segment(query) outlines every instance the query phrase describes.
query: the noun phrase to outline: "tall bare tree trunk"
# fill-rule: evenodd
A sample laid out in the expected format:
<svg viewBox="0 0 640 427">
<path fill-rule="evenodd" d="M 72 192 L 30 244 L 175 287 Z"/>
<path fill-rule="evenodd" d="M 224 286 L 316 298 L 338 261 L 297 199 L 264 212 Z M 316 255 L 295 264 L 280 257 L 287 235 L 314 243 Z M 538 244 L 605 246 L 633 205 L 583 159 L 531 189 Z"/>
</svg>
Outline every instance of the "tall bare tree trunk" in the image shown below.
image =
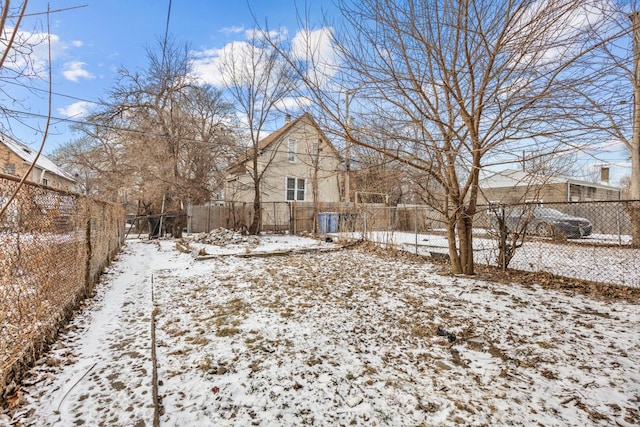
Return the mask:
<svg viewBox="0 0 640 427">
<path fill-rule="evenodd" d="M 449 217 L 447 223 L 447 237 L 448 247 L 451 269 L 452 273 L 456 274 L 460 274 L 463 272 L 456 242 L 456 217 Z"/>
<path fill-rule="evenodd" d="M 468 275 L 474 275 L 473 248 L 473 237 L 472 233 L 473 217 L 467 210 L 468 209 L 464 208 L 458 219 L 458 227 L 457 227 L 459 242 L 459 248 L 461 269 L 461 273 Z"/>
<path fill-rule="evenodd" d="M 260 185 L 260 180 L 256 180 L 254 187 L 253 216 L 251 224 L 249 228 L 249 234 L 254 235 L 260 233 L 262 226 L 262 207 Z"/>
<path fill-rule="evenodd" d="M 630 145 L 632 170 L 631 172 L 630 193 L 629 195 L 631 200 L 640 200 L 640 12 L 635 12 L 630 15 L 632 22 L 633 44 L 634 71 L 633 86 L 634 105 L 633 116 L 633 130 L 632 141 Z M 640 213 L 635 206 L 629 205 L 629 211 L 632 229 L 632 247 L 640 247 Z"/>
</svg>

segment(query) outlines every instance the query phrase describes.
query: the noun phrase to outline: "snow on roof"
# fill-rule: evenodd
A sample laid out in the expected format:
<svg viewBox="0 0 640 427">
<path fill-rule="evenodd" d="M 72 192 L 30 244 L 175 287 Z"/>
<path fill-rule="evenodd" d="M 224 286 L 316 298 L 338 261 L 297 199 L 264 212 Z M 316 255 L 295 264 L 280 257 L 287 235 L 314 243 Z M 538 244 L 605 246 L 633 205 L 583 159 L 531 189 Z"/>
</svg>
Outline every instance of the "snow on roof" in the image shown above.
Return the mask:
<svg viewBox="0 0 640 427">
<path fill-rule="evenodd" d="M 509 169 L 493 173 L 485 178 L 481 179 L 479 183 L 481 188 L 494 188 L 536 185 L 563 183 L 569 183 L 579 185 L 614 190 L 619 190 L 619 188 L 607 185 L 585 181 L 561 175 L 554 176 L 550 176 L 517 170 L 513 170 Z"/>
<path fill-rule="evenodd" d="M 27 163 L 30 165 L 33 164 L 37 154 L 37 150 L 34 150 L 27 146 L 0 132 L 0 142 L 8 148 Z M 68 180 L 75 182 L 75 178 L 59 167 L 51 160 L 42 154 L 41 153 L 36 162 L 36 167 L 62 177 Z"/>
</svg>

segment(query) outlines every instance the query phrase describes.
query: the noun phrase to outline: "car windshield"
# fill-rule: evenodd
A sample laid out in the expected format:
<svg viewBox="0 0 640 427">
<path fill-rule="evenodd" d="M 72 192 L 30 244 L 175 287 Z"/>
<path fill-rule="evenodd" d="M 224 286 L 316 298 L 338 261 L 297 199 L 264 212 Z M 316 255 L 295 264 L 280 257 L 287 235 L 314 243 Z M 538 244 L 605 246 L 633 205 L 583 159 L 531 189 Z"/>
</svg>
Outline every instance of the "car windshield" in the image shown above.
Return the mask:
<svg viewBox="0 0 640 427">
<path fill-rule="evenodd" d="M 537 207 L 535 213 L 537 217 L 557 218 L 566 217 L 567 215 L 559 211 L 554 209 L 548 208 Z"/>
</svg>

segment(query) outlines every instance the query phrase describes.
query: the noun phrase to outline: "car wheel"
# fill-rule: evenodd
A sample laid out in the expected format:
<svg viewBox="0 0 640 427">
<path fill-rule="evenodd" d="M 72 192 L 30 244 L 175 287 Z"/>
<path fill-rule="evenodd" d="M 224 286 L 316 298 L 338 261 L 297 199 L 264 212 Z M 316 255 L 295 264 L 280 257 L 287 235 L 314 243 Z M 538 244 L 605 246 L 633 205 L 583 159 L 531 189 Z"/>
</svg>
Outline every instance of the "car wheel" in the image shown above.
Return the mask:
<svg viewBox="0 0 640 427">
<path fill-rule="evenodd" d="M 539 223 L 536 227 L 536 234 L 543 237 L 552 237 L 553 235 L 553 228 L 549 224 L 543 223 Z"/>
</svg>

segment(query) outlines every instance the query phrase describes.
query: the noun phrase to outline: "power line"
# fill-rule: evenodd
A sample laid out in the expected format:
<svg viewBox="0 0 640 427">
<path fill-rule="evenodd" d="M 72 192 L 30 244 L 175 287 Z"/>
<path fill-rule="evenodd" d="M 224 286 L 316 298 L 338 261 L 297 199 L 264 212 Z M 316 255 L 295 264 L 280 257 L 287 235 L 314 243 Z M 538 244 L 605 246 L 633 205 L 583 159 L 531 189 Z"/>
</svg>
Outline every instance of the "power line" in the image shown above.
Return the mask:
<svg viewBox="0 0 640 427">
<path fill-rule="evenodd" d="M 28 14 L 23 14 L 22 17 L 29 17 L 34 16 L 47 15 L 53 13 L 57 13 L 76 9 L 83 8 L 89 6 L 86 4 L 82 5 L 81 5 L 64 8 L 60 9 L 52 10 L 41 12 L 36 12 Z M 21 16 L 9 16 L 8 18 L 12 19 L 16 19 L 20 17 Z"/>
<path fill-rule="evenodd" d="M 2 80 L 2 84 L 8 84 L 20 87 L 25 89 L 29 91 L 46 93 L 47 94 L 51 93 L 53 95 L 59 96 L 84 102 L 91 103 L 98 105 L 111 106 L 111 104 L 98 100 L 91 100 L 70 95 L 52 91 L 50 92 L 49 90 L 30 86 L 25 84 L 18 83 L 17 81 L 9 80 Z"/>
<path fill-rule="evenodd" d="M 166 48 L 168 40 L 169 27 L 170 21 L 171 12 L 172 0 L 169 0 L 168 7 L 166 22 L 164 38 L 164 41 L 162 49 L 163 53 L 162 62 L 163 69 L 164 68 L 165 62 Z"/>
</svg>

